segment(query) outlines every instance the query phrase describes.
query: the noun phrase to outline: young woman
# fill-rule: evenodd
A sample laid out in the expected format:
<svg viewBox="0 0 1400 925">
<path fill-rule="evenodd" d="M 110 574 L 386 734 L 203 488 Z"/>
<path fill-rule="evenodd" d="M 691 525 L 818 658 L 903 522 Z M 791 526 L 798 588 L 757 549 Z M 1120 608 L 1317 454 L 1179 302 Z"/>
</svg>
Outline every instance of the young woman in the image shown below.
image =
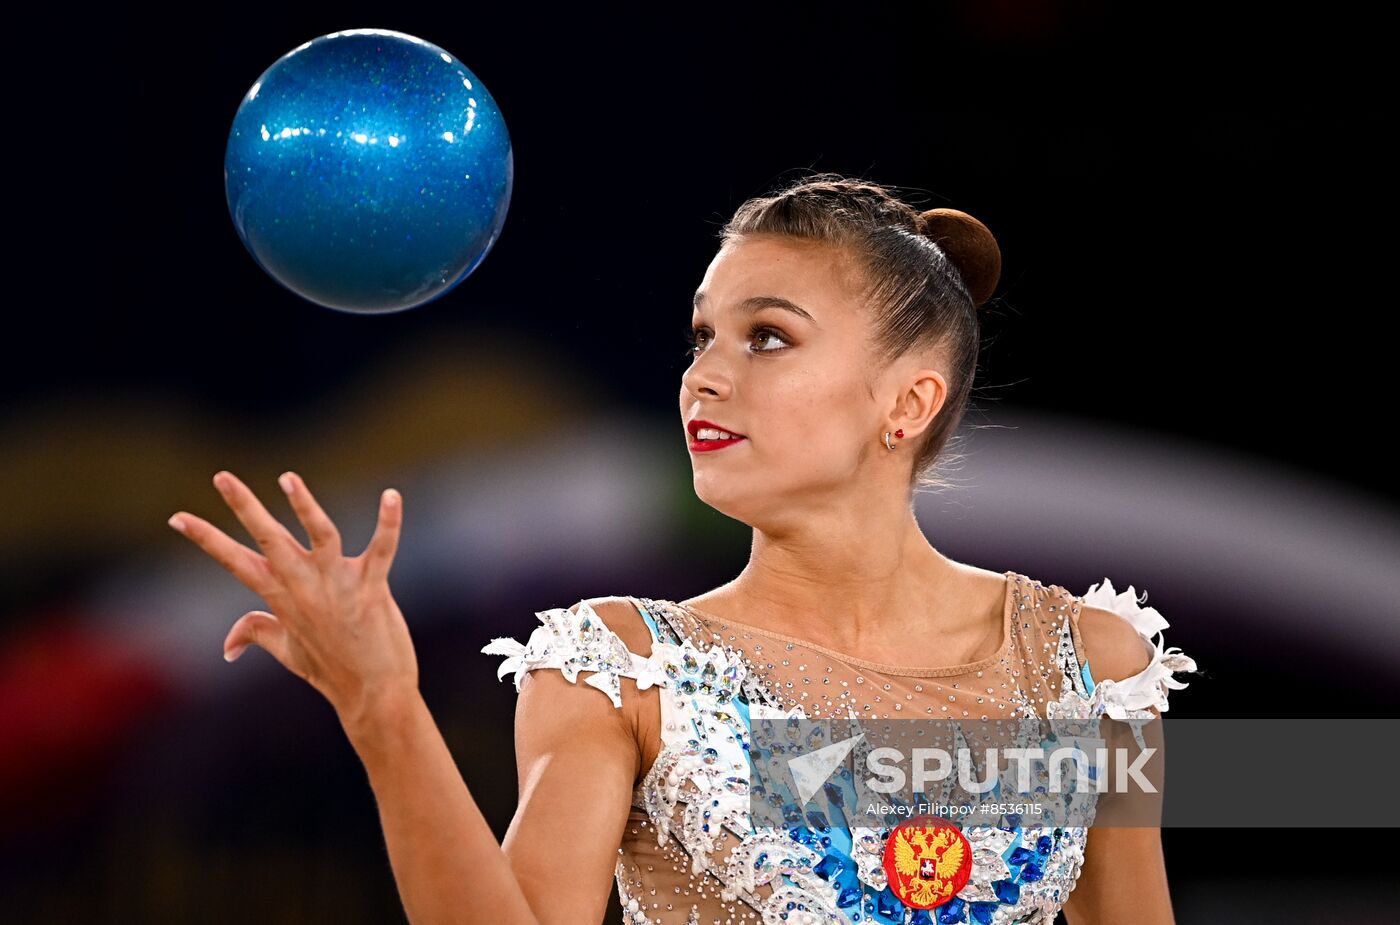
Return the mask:
<svg viewBox="0 0 1400 925">
<path fill-rule="evenodd" d="M 225 641 L 226 658 L 258 644 L 328 698 L 367 769 L 406 914 L 413 923 L 597 923 L 615 883 L 628 923 L 1052 922 L 1062 907 L 1070 923 L 1173 922 L 1157 828 L 1042 825 L 1017 816 L 943 837 L 967 859 L 953 888 L 930 859 L 916 884 L 883 861 L 895 825 L 853 825 L 846 830 L 754 824 L 747 757 L 756 718 L 953 719 L 963 726 L 1060 717 L 1150 718 L 1166 708 L 1174 672 L 1195 669 L 1189 657 L 1147 641 L 1166 621 L 1107 583 L 1079 596 L 1012 571 L 994 572 L 950 560 L 929 543 L 913 514 L 913 489 L 928 483 L 966 408 L 979 350 L 978 308 L 989 300 L 1001 273 L 999 247 L 983 223 L 955 209 L 917 211 L 877 184 L 821 173 L 743 205 L 723 229 L 720 248 L 694 297 L 692 362 L 680 385 L 680 412 L 700 499 L 754 528 L 750 562 L 733 581 L 686 602 L 606 596 L 540 612 L 528 644 L 497 638 L 482 651 L 507 656 L 498 675 L 514 671 L 520 804 L 502 844 L 496 843 L 420 696 L 413 644 L 386 582 L 402 523 L 401 498 L 385 491 L 377 531 L 363 555 L 344 557 L 338 532 L 295 473 L 280 480 L 312 543 L 306 550 L 230 472 L 214 482 L 263 552 L 244 547 L 193 514 L 177 513 L 171 522 L 269 603 L 237 620 Z"/>
</svg>

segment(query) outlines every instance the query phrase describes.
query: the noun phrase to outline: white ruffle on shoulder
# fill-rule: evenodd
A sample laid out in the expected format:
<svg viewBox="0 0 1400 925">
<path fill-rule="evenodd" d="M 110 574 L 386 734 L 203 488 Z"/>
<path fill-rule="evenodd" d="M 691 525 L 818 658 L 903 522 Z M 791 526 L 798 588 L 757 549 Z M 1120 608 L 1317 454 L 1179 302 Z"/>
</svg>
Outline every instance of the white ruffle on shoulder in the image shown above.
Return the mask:
<svg viewBox="0 0 1400 925">
<path fill-rule="evenodd" d="M 1082 599 L 1084 604 L 1110 610 L 1125 618 L 1142 637 L 1153 646 L 1152 660 L 1141 672 L 1120 680 L 1106 679 L 1095 682 L 1094 697 L 1104 705 L 1104 711 L 1112 718 L 1120 720 L 1150 716 L 1146 711 L 1151 707 L 1162 713 L 1168 711 L 1168 689 L 1183 689 L 1189 685 L 1172 677 L 1175 672 L 1188 672 L 1197 670 L 1196 662 L 1177 647 L 1165 648 L 1162 631 L 1171 625 L 1153 606 L 1142 607 L 1133 586 L 1129 585 L 1126 591 L 1116 592 L 1110 580 L 1106 577 L 1102 583 L 1093 585 Z"/>
<path fill-rule="evenodd" d="M 580 601 L 577 614 L 566 608 L 555 608 L 535 613 L 541 622 L 524 645 L 510 637 L 496 637 L 482 649 L 482 653 L 508 656 L 497 669 L 499 679 L 513 671 L 515 688 L 519 692 L 524 678 L 531 670 L 543 667 L 559 669 L 572 684 L 580 671 L 592 672 L 583 682 L 606 693 L 615 707 L 621 707 L 620 678 L 626 676 L 635 679 L 639 690 L 645 690 L 654 684 L 665 685 L 667 680 L 658 659 L 643 657 L 629 650 L 621 639 L 606 626 L 587 601 Z"/>
</svg>

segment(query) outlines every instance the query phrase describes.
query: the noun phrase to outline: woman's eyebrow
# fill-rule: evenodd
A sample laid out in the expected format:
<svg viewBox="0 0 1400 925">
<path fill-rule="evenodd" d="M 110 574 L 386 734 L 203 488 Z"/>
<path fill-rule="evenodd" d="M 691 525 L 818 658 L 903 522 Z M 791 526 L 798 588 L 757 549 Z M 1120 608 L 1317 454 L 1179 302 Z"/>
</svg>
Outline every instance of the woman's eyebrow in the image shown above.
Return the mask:
<svg viewBox="0 0 1400 925">
<path fill-rule="evenodd" d="M 755 296 L 742 300 L 736 307 L 741 312 L 751 314 L 763 308 L 775 308 L 794 313 L 816 326 L 816 321 L 806 310 L 784 298 L 773 296 Z M 694 296 L 693 305 L 695 309 L 699 309 L 705 299 L 705 292 L 697 291 Z"/>
</svg>

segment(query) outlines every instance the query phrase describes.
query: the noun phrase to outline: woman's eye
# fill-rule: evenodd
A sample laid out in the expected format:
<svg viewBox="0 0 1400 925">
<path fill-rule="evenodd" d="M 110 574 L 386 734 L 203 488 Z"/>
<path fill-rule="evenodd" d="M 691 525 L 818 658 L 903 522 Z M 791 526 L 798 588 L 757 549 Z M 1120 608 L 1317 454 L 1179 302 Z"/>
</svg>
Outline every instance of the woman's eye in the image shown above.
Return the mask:
<svg viewBox="0 0 1400 925">
<path fill-rule="evenodd" d="M 693 329 L 687 328 L 684 333 L 684 338 L 688 346 L 684 355 L 692 357 L 696 356 L 700 351 L 698 340 L 704 334 L 698 329 Z"/>
<path fill-rule="evenodd" d="M 760 328 L 754 332 L 753 337 L 760 337 L 764 338 L 775 339 L 784 345 L 781 347 L 763 350 L 758 352 L 776 352 L 779 350 L 785 349 L 789 346 L 780 334 L 775 330 L 767 328 Z"/>
<path fill-rule="evenodd" d="M 791 345 L 786 342 L 785 336 L 776 330 L 771 328 L 761 326 L 753 329 L 750 333 L 749 337 L 752 342 L 761 339 L 766 343 L 776 339 L 782 346 L 756 349 L 755 353 L 773 353 L 788 349 Z M 694 328 L 686 331 L 686 339 L 689 345 L 686 354 L 690 356 L 696 356 L 706 348 L 710 336 L 707 328 Z"/>
</svg>

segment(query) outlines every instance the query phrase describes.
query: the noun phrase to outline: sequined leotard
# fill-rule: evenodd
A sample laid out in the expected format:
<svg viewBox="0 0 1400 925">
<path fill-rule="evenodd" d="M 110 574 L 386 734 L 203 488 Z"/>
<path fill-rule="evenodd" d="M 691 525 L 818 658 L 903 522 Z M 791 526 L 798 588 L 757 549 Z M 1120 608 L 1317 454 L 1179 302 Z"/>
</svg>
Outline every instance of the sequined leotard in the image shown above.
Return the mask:
<svg viewBox="0 0 1400 925">
<path fill-rule="evenodd" d="M 1079 634 L 1078 613 L 1084 604 L 1116 611 L 1148 640 L 1168 625 L 1153 608 L 1141 607 L 1132 587 L 1118 594 L 1107 580 L 1081 595 L 1007 571 L 1002 645 L 995 655 L 964 665 L 922 669 L 876 664 L 665 600 L 631 598 L 652 633 L 652 652 L 632 653 L 588 604 L 542 611 L 526 646 L 511 638 L 496 638 L 481 651 L 506 657 L 497 676 L 513 672 L 517 689 L 528 671 L 554 667 L 575 683 L 579 675 L 621 707 L 620 677 L 661 688 L 662 747 L 637 788 L 615 870 L 625 925 L 693 925 L 829 923 L 1051 923 L 1073 889 L 1084 858 L 1087 825 L 1038 826 L 1019 819 L 964 830 L 974 856 L 969 880 L 956 895 L 930 910 L 904 906 L 891 888 L 881 861 L 890 826 L 852 826 L 843 832 L 751 824 L 747 750 L 755 719 L 845 717 L 860 719 L 937 718 L 975 725 L 1023 717 L 1150 717 L 1149 706 L 1165 712 L 1168 688 L 1184 687 L 1172 672 L 1195 670 L 1192 660 L 1157 639 L 1151 664 L 1130 679 L 1094 681 Z"/>
</svg>

